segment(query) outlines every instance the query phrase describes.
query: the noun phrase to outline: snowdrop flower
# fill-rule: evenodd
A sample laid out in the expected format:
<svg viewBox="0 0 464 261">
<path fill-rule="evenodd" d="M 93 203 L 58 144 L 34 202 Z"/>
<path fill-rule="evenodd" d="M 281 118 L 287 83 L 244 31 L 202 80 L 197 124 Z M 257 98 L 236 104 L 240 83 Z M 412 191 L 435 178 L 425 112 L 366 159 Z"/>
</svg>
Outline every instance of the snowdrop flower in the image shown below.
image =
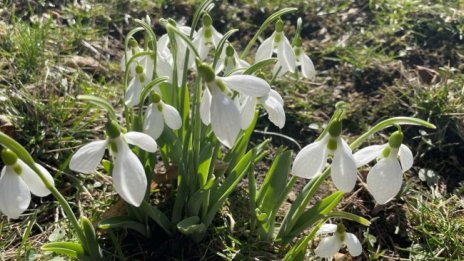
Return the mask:
<svg viewBox="0 0 464 261">
<path fill-rule="evenodd" d="M 175 44 L 173 45 L 167 33 L 158 39 L 157 46 L 157 72 L 159 76 L 168 76 L 171 83 L 177 86 L 182 79 L 184 72 L 184 65 L 187 51 L 190 48 L 179 35 L 175 34 Z M 174 20 L 169 19 L 167 22 L 174 26 L 182 32 L 185 36 L 189 37 L 191 27 L 183 26 L 178 26 Z M 188 60 L 187 69 L 191 68 L 195 65 L 194 52 L 190 49 Z M 174 65 L 176 66 L 177 74 L 177 83 L 173 82 L 173 73 Z M 195 38 L 198 33 L 194 32 L 193 37 Z M 168 50 L 170 46 L 172 50 Z"/>
<path fill-rule="evenodd" d="M 388 144 L 369 146 L 360 150 L 354 154 L 354 156 L 357 167 L 364 165 L 377 158 L 379 160 L 369 172 L 367 178 L 367 186 L 368 190 L 373 196 L 377 203 L 384 204 L 394 198 L 400 191 L 402 184 L 403 173 L 411 168 L 413 164 L 413 155 L 411 151 L 407 146 L 402 144 L 403 138 L 403 133 L 400 131 L 396 131 L 390 136 Z"/>
<path fill-rule="evenodd" d="M 212 25 L 212 20 L 209 14 L 205 13 L 202 18 L 203 26 L 198 31 L 195 38 L 193 39 L 193 43 L 199 54 L 201 60 L 204 60 L 207 56 L 211 46 L 216 48 L 223 35 L 218 32 Z"/>
<path fill-rule="evenodd" d="M 340 136 L 342 128 L 342 125 L 340 121 L 336 120 L 329 125 L 328 129 L 328 133 L 323 136 L 320 140 L 306 146 L 298 153 L 294 161 L 292 169 L 292 174 L 299 177 L 310 179 L 320 175 L 327 163 L 327 159 L 329 155 L 334 156 L 331 165 L 331 176 L 335 185 L 340 191 L 349 192 L 354 189 L 357 177 L 357 170 L 351 149 L 345 141 Z"/>
<path fill-rule="evenodd" d="M 19 160 L 15 153 L 8 149 L 4 149 L 0 154 L 5 165 L 1 171 L 0 182 L 0 211 L 11 219 L 15 219 L 27 209 L 30 203 L 31 197 L 31 193 L 40 197 L 45 197 L 51 193 L 46 187 L 40 178 L 38 174 L 34 172 L 31 168 L 20 159 Z M 38 164 L 35 164 L 40 170 L 50 184 L 54 185 L 54 181 L 51 175 L 45 168 Z"/>
<path fill-rule="evenodd" d="M 252 122 L 254 118 L 257 103 L 261 104 L 267 112 L 269 120 L 275 125 L 281 129 L 284 127 L 286 119 L 284 108 L 283 109 L 284 102 L 282 98 L 279 93 L 271 89 L 269 93 L 266 95 L 258 98 L 244 95 L 240 96 L 241 101 L 241 105 L 240 109 L 242 118 L 241 123 L 241 128 L 244 130 L 248 128 Z"/>
<path fill-rule="evenodd" d="M 362 246 L 358 238 L 354 234 L 350 233 L 346 233 L 344 224 L 334 225 L 336 224 L 323 224 L 320 228 L 316 233 L 316 235 L 326 234 L 333 233 L 333 236 L 324 237 L 320 242 L 318 246 L 315 250 L 315 254 L 320 257 L 327 258 L 334 256 L 342 247 L 346 246 L 351 256 L 358 256 L 362 254 Z"/>
<path fill-rule="evenodd" d="M 144 87 L 152 80 L 154 62 L 149 56 L 144 60 L 144 64 L 137 63 L 135 70 L 136 74 L 131 80 L 128 85 L 125 96 L 125 104 L 130 107 L 137 106 L 140 102 L 140 96 L 142 92 Z"/>
<path fill-rule="evenodd" d="M 299 35 L 295 41 L 295 44 L 294 51 L 296 58 L 296 66 L 300 66 L 303 77 L 312 80 L 315 78 L 316 73 L 313 62 L 312 61 L 309 57 L 310 56 L 306 55 L 302 47 L 302 41 Z"/>
<path fill-rule="evenodd" d="M 129 49 L 128 52 L 125 52 L 122 57 L 120 63 L 120 67 L 121 71 L 126 71 L 126 62 L 128 62 L 131 58 L 134 55 L 142 51 L 139 46 L 137 42 L 134 38 L 131 38 L 129 41 L 129 46 L 128 44 Z M 129 67 L 132 76 L 133 75 L 135 74 L 135 63 L 131 63 Z"/>
<path fill-rule="evenodd" d="M 291 45 L 289 41 L 283 33 L 283 24 L 282 20 L 277 20 L 275 27 L 275 32 L 268 38 L 263 41 L 259 47 L 256 54 L 256 62 L 271 58 L 273 53 L 277 51 L 277 57 L 278 61 L 275 68 L 274 67 L 275 72 L 280 69 L 285 72 L 289 71 L 294 74 L 295 70 L 296 64 L 295 54 Z"/>
<path fill-rule="evenodd" d="M 268 83 L 262 79 L 255 76 L 247 75 L 235 75 L 224 77 L 216 76 L 212 68 L 208 65 L 199 63 L 198 70 L 200 74 L 207 83 L 207 87 L 204 91 L 201 99 L 200 112 L 200 117 L 205 125 L 211 124 L 213 131 L 221 143 L 230 148 L 234 145 L 241 128 L 241 116 L 239 106 L 231 99 L 234 90 L 240 94 L 255 97 L 261 97 L 267 95 L 270 91 L 270 87 Z"/>
<path fill-rule="evenodd" d="M 250 67 L 250 64 L 240 58 L 232 46 L 232 45 L 228 44 L 224 49 L 219 59 L 215 69 L 217 75 L 220 71 L 224 71 L 224 74 L 227 75 L 231 74 L 235 69 L 246 68 Z"/>
<path fill-rule="evenodd" d="M 149 152 L 155 152 L 157 149 L 157 144 L 149 135 L 138 132 L 130 132 L 123 134 L 120 132 L 119 127 L 114 121 L 109 121 L 106 126 L 106 130 L 108 137 L 106 140 L 95 141 L 81 147 L 72 157 L 69 166 L 71 170 L 87 174 L 95 172 L 104 155 L 105 149 L 108 147 L 114 161 L 112 174 L 114 186 L 117 192 L 125 201 L 134 206 L 139 207 L 144 198 L 147 186 L 147 181 L 143 165 L 135 154 L 133 153 L 128 144 L 136 145 L 140 148 Z"/>
<path fill-rule="evenodd" d="M 182 121 L 178 111 L 172 106 L 164 103 L 161 99 L 160 95 L 157 92 L 153 93 L 151 98 L 152 102 L 148 107 L 145 114 L 144 125 L 144 133 L 148 134 L 154 139 L 158 139 L 162 132 L 165 124 L 172 129 L 176 130 L 180 128 L 182 124 Z"/>
</svg>

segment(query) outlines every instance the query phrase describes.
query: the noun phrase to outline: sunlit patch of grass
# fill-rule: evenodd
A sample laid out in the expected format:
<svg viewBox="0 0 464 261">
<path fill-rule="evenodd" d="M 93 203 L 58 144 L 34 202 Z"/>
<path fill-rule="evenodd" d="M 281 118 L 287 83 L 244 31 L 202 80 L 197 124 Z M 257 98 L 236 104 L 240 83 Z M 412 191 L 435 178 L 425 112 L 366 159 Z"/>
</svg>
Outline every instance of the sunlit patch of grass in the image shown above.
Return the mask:
<svg viewBox="0 0 464 261">
<path fill-rule="evenodd" d="M 459 260 L 464 252 L 464 204 L 459 196 L 451 194 L 443 196 L 436 192 L 436 188 L 432 188 L 432 191 L 419 190 L 409 194 L 407 200 L 408 211 L 407 212 L 408 219 L 412 227 L 410 233 L 410 238 L 413 242 L 412 246 L 407 250 L 410 254 L 410 258 L 418 260 Z"/>
</svg>

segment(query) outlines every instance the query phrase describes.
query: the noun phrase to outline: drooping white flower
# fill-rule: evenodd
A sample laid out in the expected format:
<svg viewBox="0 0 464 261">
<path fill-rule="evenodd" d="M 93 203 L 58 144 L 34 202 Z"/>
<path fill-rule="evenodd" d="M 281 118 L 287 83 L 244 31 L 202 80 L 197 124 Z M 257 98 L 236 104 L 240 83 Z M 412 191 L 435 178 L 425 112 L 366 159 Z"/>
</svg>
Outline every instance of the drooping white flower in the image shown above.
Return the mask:
<svg viewBox="0 0 464 261">
<path fill-rule="evenodd" d="M 340 137 L 342 125 L 340 121 L 333 121 L 328 128 L 328 132 L 320 140 L 306 146 L 298 153 L 294 161 L 292 169 L 292 175 L 309 179 L 319 176 L 326 165 L 328 156 L 333 154 L 333 159 L 331 165 L 331 177 L 335 185 L 340 191 L 349 192 L 354 188 L 357 178 L 357 170 L 351 149 L 345 141 Z"/>
<path fill-rule="evenodd" d="M 200 114 L 202 121 L 205 125 L 211 124 L 213 131 L 221 143 L 230 148 L 234 145 L 241 128 L 241 115 L 239 107 L 231 98 L 233 91 L 236 91 L 241 94 L 253 97 L 261 97 L 266 95 L 270 92 L 270 87 L 268 83 L 262 79 L 255 76 L 247 75 L 235 75 L 224 77 L 215 76 L 213 69 L 209 66 L 205 64 L 198 65 L 199 72 L 207 83 L 207 87 L 203 92 L 200 108 Z"/>
<path fill-rule="evenodd" d="M 327 234 L 333 233 L 333 235 L 322 238 L 318 246 L 315 250 L 315 254 L 320 257 L 327 258 L 334 256 L 342 247 L 346 246 L 351 256 L 358 256 L 362 254 L 362 246 L 358 238 L 354 234 L 350 233 L 346 233 L 344 225 L 340 224 L 339 225 L 331 224 L 323 224 L 320 228 L 316 233 L 316 235 Z"/>
<path fill-rule="evenodd" d="M 153 74 L 153 70 L 154 62 L 152 58 L 147 56 L 141 61 L 145 64 L 138 63 L 135 68 L 136 73 L 129 83 L 125 95 L 125 104 L 130 107 L 137 106 L 140 102 L 140 96 L 144 87 L 152 80 Z"/>
<path fill-rule="evenodd" d="M 296 64 L 295 54 L 293 49 L 289 41 L 283 33 L 283 24 L 282 20 L 277 20 L 275 27 L 275 32 L 268 38 L 263 41 L 257 50 L 255 58 L 256 62 L 271 58 L 273 53 L 276 52 L 278 61 L 276 65 L 274 73 L 280 69 L 285 72 L 289 71 L 294 74 L 295 70 Z"/>
<path fill-rule="evenodd" d="M 120 133 L 118 125 L 114 122 L 108 122 L 107 127 L 108 138 L 104 140 L 95 141 L 85 145 L 76 152 L 71 159 L 69 166 L 72 170 L 83 173 L 88 174 L 95 172 L 104 155 L 105 150 L 108 147 L 114 162 L 112 174 L 114 187 L 119 195 L 128 203 L 137 207 L 140 205 L 144 198 L 147 186 L 147 181 L 143 165 L 135 154 L 133 153 L 128 144 L 136 145 L 140 148 L 149 152 L 155 152 L 157 149 L 157 144 L 149 135 L 138 132 L 129 132 L 124 134 Z"/>
<path fill-rule="evenodd" d="M 121 59 L 120 64 L 120 68 L 122 72 L 126 71 L 126 63 L 130 60 L 132 56 L 142 51 L 137 42 L 133 37 L 129 41 L 129 46 L 128 44 L 129 49 L 128 51 L 124 53 Z M 130 71 L 131 75 L 135 75 L 135 67 L 136 63 L 131 63 L 129 66 Z M 138 58 L 140 59 L 135 59 L 141 61 L 142 57 Z"/>
<path fill-rule="evenodd" d="M 212 24 L 212 20 L 209 14 L 205 13 L 202 18 L 203 25 L 198 31 L 196 35 L 193 40 L 193 43 L 199 54 L 201 60 L 205 60 L 211 47 L 217 47 L 219 42 L 223 36 L 223 35 L 216 30 Z"/>
<path fill-rule="evenodd" d="M 294 47 L 294 51 L 296 59 L 296 62 L 295 67 L 300 67 L 301 74 L 302 74 L 304 78 L 311 80 L 315 79 L 316 73 L 313 62 L 312 61 L 309 57 L 310 56 L 306 55 L 302 47 L 302 43 L 301 39 L 298 35 L 294 42 L 295 46 Z M 278 73 L 278 77 L 282 76 L 283 75 L 288 71 L 287 67 L 281 65 L 281 61 L 279 60 L 278 60 L 275 67 L 273 72 L 274 74 Z"/>
<path fill-rule="evenodd" d="M 182 121 L 178 111 L 172 106 L 164 103 L 161 98 L 156 92 L 152 96 L 152 103 L 148 107 L 145 114 L 144 123 L 144 133 L 149 135 L 156 140 L 161 134 L 164 128 L 165 123 L 170 129 L 176 130 L 180 128 L 182 124 Z"/>
<path fill-rule="evenodd" d="M 224 75 L 228 75 L 231 74 L 234 70 L 242 68 L 246 68 L 250 67 L 250 64 L 240 58 L 232 46 L 232 45 L 228 44 L 221 54 L 216 65 L 215 71 L 217 75 L 218 74 L 222 71 L 224 71 Z"/>
<path fill-rule="evenodd" d="M 45 197 L 51 193 L 42 181 L 37 173 L 36 173 L 26 164 L 22 160 L 18 158 L 16 154 L 10 150 L 4 149 L 2 152 L 2 159 L 5 165 L 1 171 L 0 182 L 0 211 L 10 218 L 15 219 L 19 217 L 29 206 L 31 198 L 31 193 L 40 197 Z M 38 164 L 35 164 L 40 170 L 50 184 L 54 185 L 54 181 L 50 173 L 45 168 Z"/>
<path fill-rule="evenodd" d="M 252 122 L 254 117 L 255 112 L 257 103 L 261 104 L 267 112 L 269 120 L 275 125 L 281 129 L 284 127 L 286 119 L 284 108 L 283 109 L 284 102 L 282 98 L 279 93 L 271 89 L 269 93 L 266 95 L 258 98 L 244 95 L 240 96 L 241 103 L 240 109 L 242 118 L 241 119 L 241 128 L 244 130 L 248 128 Z"/>
<path fill-rule="evenodd" d="M 396 196 L 401 189 L 403 176 L 402 174 L 411 168 L 413 164 L 413 155 L 411 151 L 406 145 L 402 144 L 403 135 L 399 130 L 391 135 L 388 143 L 383 145 L 375 145 L 364 148 L 355 153 L 354 156 L 357 167 L 364 165 L 375 159 L 379 160 L 369 172 L 367 178 L 367 186 L 368 190 L 373 196 L 377 203 L 381 204 L 385 204 Z"/>
</svg>

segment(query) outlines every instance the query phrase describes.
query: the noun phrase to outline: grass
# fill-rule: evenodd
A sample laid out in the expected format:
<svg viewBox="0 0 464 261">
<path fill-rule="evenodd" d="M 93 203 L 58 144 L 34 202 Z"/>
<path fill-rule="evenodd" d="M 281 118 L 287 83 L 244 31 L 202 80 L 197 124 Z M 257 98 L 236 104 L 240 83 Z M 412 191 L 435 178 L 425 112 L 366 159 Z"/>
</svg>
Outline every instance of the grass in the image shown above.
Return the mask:
<svg viewBox="0 0 464 261">
<path fill-rule="evenodd" d="M 376 213 L 368 212 L 360 213 L 372 218 L 377 217 L 376 225 L 357 232 L 364 233 L 364 259 L 381 260 L 386 258 L 428 260 L 457 260 L 464 255 L 463 223 L 462 184 L 464 141 L 463 55 L 464 13 L 458 8 L 460 1 L 397 0 L 341 1 L 335 5 L 332 1 L 271 1 L 243 0 L 230 7 L 218 2 L 212 15 L 223 32 L 230 26 L 243 29 L 233 37 L 236 46 L 245 45 L 239 39 L 249 39 L 249 31 L 255 30 L 267 14 L 280 7 L 297 6 L 299 11 L 283 18 L 289 21 L 287 35 L 291 36 L 298 16 L 304 19 L 303 32 L 304 44 L 318 71 L 318 78 L 313 82 L 305 81 L 295 84 L 291 78 L 274 86 L 285 98 L 288 123 L 281 133 L 294 138 L 303 145 L 308 143 L 321 129 L 333 110 L 333 104 L 342 99 L 350 104 L 345 126 L 351 131 L 346 135 L 354 137 L 380 120 L 393 115 L 413 115 L 430 121 L 440 128 L 426 131 L 411 127 L 406 129 L 408 145 L 414 148 L 416 167 L 408 174 L 410 178 L 401 197 L 394 201 L 391 206 Z M 118 67 L 124 34 L 133 26 L 125 23 L 125 16 L 139 18 L 149 14 L 154 22 L 161 17 L 173 16 L 178 20 L 191 15 L 196 0 L 172 5 L 170 1 L 141 1 L 133 2 L 111 0 L 106 3 L 90 4 L 91 8 L 66 2 L 57 3 L 55 7 L 44 3 L 24 5 L 5 2 L 2 14 L 14 6 L 13 11 L 0 18 L 0 115 L 6 115 L 15 126 L 16 139 L 54 174 L 58 186 L 75 210 L 96 221 L 116 201 L 106 175 L 77 176 L 66 168 L 69 156 L 81 143 L 101 137 L 102 112 L 88 107 L 75 99 L 78 94 L 91 94 L 107 98 L 116 104 L 121 98 L 121 74 Z M 25 257 L 29 260 L 50 260 L 52 256 L 37 249 L 41 244 L 61 238 L 73 240 L 60 210 L 50 198 L 34 199 L 26 217 L 9 223 L 4 216 L 0 220 L 0 261 Z M 217 219 L 209 240 L 197 248 L 195 253 L 213 259 L 251 258 L 274 259 L 281 257 L 284 250 L 262 245 L 246 236 L 238 203 L 243 196 L 238 195 Z M 441 175 L 440 188 L 431 188 L 415 179 L 421 169 L 430 169 Z M 356 212 L 373 207 L 368 196 L 361 193 L 355 197 L 346 199 L 343 206 Z M 124 235 L 103 234 L 104 242 L 113 256 L 118 256 L 118 249 L 112 249 L 112 242 L 123 242 Z M 393 224 L 404 229 L 405 233 L 395 234 L 394 230 L 380 229 Z M 238 221 L 232 234 L 226 227 Z M 386 141 L 381 137 L 376 137 L 369 142 Z M 262 128 L 269 127 L 269 131 L 280 131 L 262 123 Z M 163 31 L 155 25 L 158 34 Z"/>
</svg>

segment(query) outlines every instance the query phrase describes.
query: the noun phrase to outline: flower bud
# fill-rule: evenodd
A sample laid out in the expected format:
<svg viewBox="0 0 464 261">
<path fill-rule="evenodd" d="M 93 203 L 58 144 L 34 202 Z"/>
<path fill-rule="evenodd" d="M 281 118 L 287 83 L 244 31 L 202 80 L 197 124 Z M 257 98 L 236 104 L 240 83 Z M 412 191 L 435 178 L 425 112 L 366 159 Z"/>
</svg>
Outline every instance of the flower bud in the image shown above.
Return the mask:
<svg viewBox="0 0 464 261">
<path fill-rule="evenodd" d="M 118 124 L 113 120 L 109 121 L 108 121 L 105 127 L 106 127 L 106 132 L 108 136 L 112 139 L 116 138 L 120 136 L 120 128 Z"/>
<path fill-rule="evenodd" d="M 18 159 L 17 155 L 12 151 L 8 149 L 3 149 L 1 153 L 1 158 L 5 165 L 14 165 Z"/>
<path fill-rule="evenodd" d="M 335 120 L 328 126 L 328 130 L 329 134 L 333 137 L 337 137 L 340 136 L 342 129 L 342 124 L 339 120 Z"/>
<path fill-rule="evenodd" d="M 277 32 L 281 32 L 283 31 L 283 27 L 284 25 L 282 20 L 280 19 L 276 22 L 275 27 L 275 31 Z"/>
<path fill-rule="evenodd" d="M 403 137 L 404 137 L 402 132 L 398 130 L 399 131 L 395 131 L 390 137 L 388 142 L 390 147 L 393 148 L 399 148 L 401 145 L 403 141 Z"/>
<path fill-rule="evenodd" d="M 205 13 L 202 18 L 203 26 L 206 27 L 210 27 L 212 24 L 212 19 L 208 13 Z"/>
</svg>

